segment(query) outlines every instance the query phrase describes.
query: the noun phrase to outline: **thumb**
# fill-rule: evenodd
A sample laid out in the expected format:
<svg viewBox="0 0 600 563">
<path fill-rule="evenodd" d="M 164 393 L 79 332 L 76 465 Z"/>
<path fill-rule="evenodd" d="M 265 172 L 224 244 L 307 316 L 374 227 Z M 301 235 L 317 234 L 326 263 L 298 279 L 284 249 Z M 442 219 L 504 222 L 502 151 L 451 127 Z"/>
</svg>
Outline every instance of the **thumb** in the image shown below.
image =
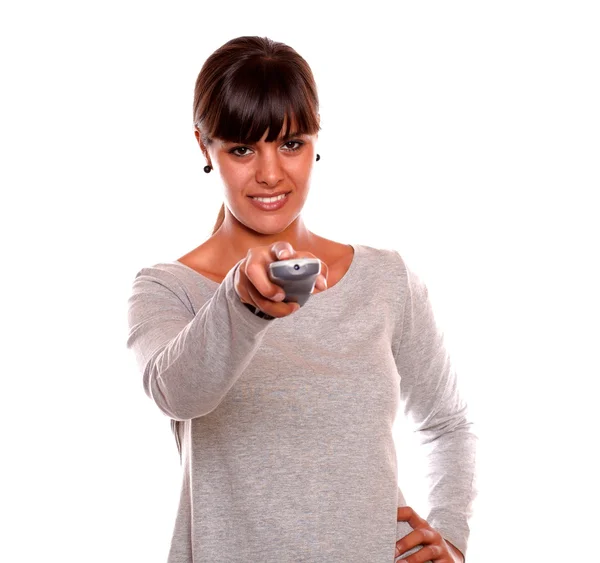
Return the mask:
<svg viewBox="0 0 600 563">
<path fill-rule="evenodd" d="M 281 260 L 292 258 L 294 254 L 294 250 L 291 244 L 287 242 L 279 242 L 274 245 L 275 254 L 278 259 Z"/>
</svg>

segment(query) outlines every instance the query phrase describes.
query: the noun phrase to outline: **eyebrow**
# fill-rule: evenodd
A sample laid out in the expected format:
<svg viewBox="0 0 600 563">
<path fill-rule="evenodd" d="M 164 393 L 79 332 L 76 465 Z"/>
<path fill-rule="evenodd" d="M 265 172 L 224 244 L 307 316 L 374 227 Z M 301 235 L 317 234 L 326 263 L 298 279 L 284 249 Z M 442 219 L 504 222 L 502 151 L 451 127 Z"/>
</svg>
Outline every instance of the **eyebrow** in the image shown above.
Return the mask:
<svg viewBox="0 0 600 563">
<path fill-rule="evenodd" d="M 293 131 L 295 132 L 290 132 L 288 135 L 281 137 L 277 139 L 276 140 L 285 142 L 294 137 L 302 136 L 305 133 L 301 133 L 297 131 Z M 233 141 L 223 141 L 222 140 L 221 145 L 230 144 L 240 144 Z M 252 143 L 248 143 L 246 144 L 250 144 Z"/>
<path fill-rule="evenodd" d="M 285 136 L 280 139 L 281 140 L 285 141 L 290 139 L 291 138 L 299 136 L 303 135 L 302 134 L 302 133 L 295 131 L 294 131 Z"/>
</svg>

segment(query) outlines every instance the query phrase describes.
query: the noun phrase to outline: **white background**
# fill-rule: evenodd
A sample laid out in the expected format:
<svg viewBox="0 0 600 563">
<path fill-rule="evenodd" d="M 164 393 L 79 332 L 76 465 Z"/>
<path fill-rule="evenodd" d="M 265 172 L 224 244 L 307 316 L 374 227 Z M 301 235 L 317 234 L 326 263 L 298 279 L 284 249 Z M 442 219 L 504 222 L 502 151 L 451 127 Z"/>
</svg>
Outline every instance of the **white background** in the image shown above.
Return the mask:
<svg viewBox="0 0 600 563">
<path fill-rule="evenodd" d="M 53 560 L 64 562 L 165 562 L 179 494 L 180 465 L 168 420 L 145 395 L 132 353 L 125 349 L 127 300 L 134 276 L 141 267 L 178 258 L 208 238 L 223 197 L 217 175 L 203 173 L 204 162 L 192 132 L 193 84 L 204 60 L 227 40 L 242 35 L 262 35 L 292 45 L 311 65 L 320 92 L 321 129 L 311 191 L 303 216 L 309 229 L 334 240 L 397 249 L 427 283 L 480 434 L 479 488 L 467 560 L 471 563 L 599 560 L 596 542 L 599 505 L 597 415 L 599 329 L 598 208 L 600 137 L 600 22 L 595 2 L 562 1 L 325 3 L 327 2 L 20 2 L 0 12 L 1 79 L 2 289 L 3 296 L 2 525 L 0 560 L 13 563 Z M 401 485 L 410 504 L 425 517 L 424 486 L 419 471 L 423 462 L 401 420 L 397 424 Z M 339 561 L 353 561 L 351 553 L 339 553 Z"/>
</svg>

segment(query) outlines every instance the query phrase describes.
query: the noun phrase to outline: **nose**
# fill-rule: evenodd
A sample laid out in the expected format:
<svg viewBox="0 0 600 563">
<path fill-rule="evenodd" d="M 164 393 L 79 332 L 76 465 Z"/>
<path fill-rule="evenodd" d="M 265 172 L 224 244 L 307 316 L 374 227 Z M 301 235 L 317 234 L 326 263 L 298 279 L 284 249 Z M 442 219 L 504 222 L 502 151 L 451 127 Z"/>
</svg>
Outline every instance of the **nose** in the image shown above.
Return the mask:
<svg viewBox="0 0 600 563">
<path fill-rule="evenodd" d="M 256 165 L 255 180 L 259 183 L 271 186 L 275 186 L 284 178 L 283 167 L 280 158 L 284 158 L 278 154 L 277 146 L 272 146 L 261 151 L 256 160 L 255 158 Z M 270 145 L 276 145 L 274 142 Z"/>
</svg>

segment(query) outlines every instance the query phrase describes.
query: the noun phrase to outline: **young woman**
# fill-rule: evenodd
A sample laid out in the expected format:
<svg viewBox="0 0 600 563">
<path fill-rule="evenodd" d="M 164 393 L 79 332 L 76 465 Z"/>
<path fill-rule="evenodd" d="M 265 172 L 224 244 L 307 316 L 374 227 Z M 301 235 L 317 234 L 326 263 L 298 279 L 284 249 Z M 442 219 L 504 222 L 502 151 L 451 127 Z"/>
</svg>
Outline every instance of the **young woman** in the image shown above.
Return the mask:
<svg viewBox="0 0 600 563">
<path fill-rule="evenodd" d="M 245 36 L 228 41 L 207 59 L 196 81 L 193 112 L 196 138 L 206 161 L 205 172 L 216 171 L 223 183 L 225 199 L 211 237 L 177 260 L 143 268 L 136 275 L 128 305 L 129 334 L 127 345 L 136 355 L 146 393 L 171 420 L 183 467 L 181 494 L 167 563 L 268 562 L 321 562 L 392 563 L 397 556 L 410 563 L 464 562 L 474 490 L 475 438 L 440 329 L 436 326 L 426 286 L 396 251 L 331 241 L 308 230 L 300 215 L 308 196 L 319 128 L 317 89 L 309 65 L 293 48 L 266 38 Z M 397 461 L 411 463 L 395 450 L 392 429 L 399 404 L 414 423 L 429 456 L 430 511 L 426 521 L 409 508 L 397 483 Z M 310 298 L 302 307 L 281 300 L 286 297 L 267 275 L 270 262 L 297 257 L 319 258 L 323 269 Z"/>
</svg>

